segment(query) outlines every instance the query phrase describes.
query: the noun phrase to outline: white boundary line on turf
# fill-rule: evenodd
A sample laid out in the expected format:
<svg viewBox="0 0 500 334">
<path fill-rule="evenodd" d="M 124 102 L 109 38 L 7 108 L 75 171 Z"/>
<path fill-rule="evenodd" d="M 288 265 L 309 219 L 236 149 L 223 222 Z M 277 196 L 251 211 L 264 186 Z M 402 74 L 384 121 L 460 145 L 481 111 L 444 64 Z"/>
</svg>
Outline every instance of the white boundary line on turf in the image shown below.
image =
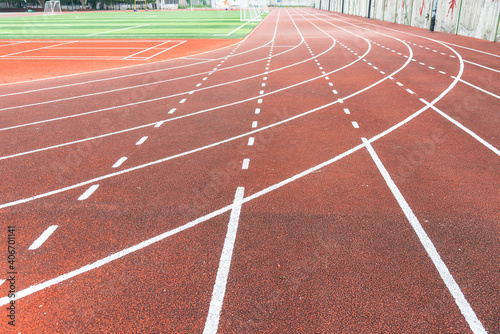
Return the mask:
<svg viewBox="0 0 500 334">
<path fill-rule="evenodd" d="M 142 27 L 151 25 L 149 24 L 142 24 L 144 25 L 133 26 L 125 28 L 118 29 L 112 30 L 96 33 L 85 35 L 88 36 L 93 36 L 110 33 L 112 32 L 119 31 L 128 30 Z"/>
<path fill-rule="evenodd" d="M 47 49 L 63 45 L 65 45 L 78 42 L 79 41 L 69 41 L 67 42 L 61 43 L 53 45 L 37 48 L 26 50 L 21 51 L 4 55 L 1 55 L 0 58 L 4 58 L 23 53 L 25 53 L 39 50 L 46 49 Z"/>
<path fill-rule="evenodd" d="M 394 182 L 375 151 L 366 138 L 361 138 L 371 157 L 399 205 L 419 239 L 421 243 L 449 291 L 473 332 L 478 334 L 486 332 L 474 311 L 466 299 L 458 285 L 430 239 L 410 207 Z"/>
</svg>

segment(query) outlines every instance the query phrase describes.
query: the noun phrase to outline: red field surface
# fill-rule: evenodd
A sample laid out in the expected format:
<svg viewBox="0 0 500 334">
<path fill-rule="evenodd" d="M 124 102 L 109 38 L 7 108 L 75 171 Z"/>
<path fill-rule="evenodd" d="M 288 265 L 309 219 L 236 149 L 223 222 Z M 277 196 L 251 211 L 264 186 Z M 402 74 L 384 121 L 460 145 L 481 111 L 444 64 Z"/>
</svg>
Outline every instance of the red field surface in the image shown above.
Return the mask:
<svg viewBox="0 0 500 334">
<path fill-rule="evenodd" d="M 156 55 L 176 43 L 121 45 L 116 52 L 97 48 L 92 40 L 56 46 L 60 41 L 2 41 L 0 63 L 3 83 L 0 87 L 0 147 L 2 247 L 0 254 L 1 332 L 32 333 L 500 333 L 500 187 L 499 151 L 500 47 L 494 43 L 310 9 L 276 9 L 244 40 L 211 45 L 188 41 Z"/>
</svg>

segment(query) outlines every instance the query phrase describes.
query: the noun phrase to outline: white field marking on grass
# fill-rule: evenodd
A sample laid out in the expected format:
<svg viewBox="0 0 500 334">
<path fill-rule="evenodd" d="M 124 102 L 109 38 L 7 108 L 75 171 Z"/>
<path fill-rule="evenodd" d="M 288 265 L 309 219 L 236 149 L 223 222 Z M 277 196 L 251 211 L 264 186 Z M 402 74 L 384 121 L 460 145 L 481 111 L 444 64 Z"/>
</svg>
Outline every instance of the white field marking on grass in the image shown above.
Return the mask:
<svg viewBox="0 0 500 334">
<path fill-rule="evenodd" d="M 222 250 L 215 282 L 213 290 L 208 313 L 204 329 L 203 334 L 216 334 L 217 332 L 220 316 L 220 314 L 224 300 L 226 288 L 232 257 L 236 237 L 244 194 L 244 187 L 238 187 L 236 191 L 225 238 Z"/>
<path fill-rule="evenodd" d="M 51 235 L 58 227 L 58 225 L 51 225 L 29 246 L 28 250 L 34 250 L 39 248 Z"/>
<path fill-rule="evenodd" d="M 500 99 L 500 96 L 486 90 L 472 84 L 468 82 L 461 79 L 459 79 L 459 81 L 482 92 L 487 94 L 498 99 Z M 456 77 L 452 76 L 451 77 L 451 78 L 456 79 Z"/>
<path fill-rule="evenodd" d="M 142 25 L 134 26 L 118 29 L 117 29 L 96 33 L 85 35 L 88 36 L 93 36 L 110 33 L 113 32 L 127 30 L 138 28 L 146 26 L 148 26 L 151 24 L 144 24 Z"/>
<path fill-rule="evenodd" d="M 123 163 L 124 162 L 127 160 L 127 157 L 122 157 L 117 161 L 116 160 L 115 164 L 113 164 L 112 168 L 116 168 L 120 167 Z"/>
<path fill-rule="evenodd" d="M 78 199 L 80 201 L 86 200 L 87 199 L 96 191 L 99 186 L 98 184 L 94 185 L 93 185 L 84 192 Z"/>
<path fill-rule="evenodd" d="M 136 146 L 143 144 L 148 138 L 148 136 L 146 136 L 142 137 L 138 142 L 137 141 L 135 145 L 138 145 Z"/>
<path fill-rule="evenodd" d="M 242 163 L 242 168 L 243 170 L 247 170 L 249 167 L 250 160 L 249 158 L 245 158 Z"/>
<path fill-rule="evenodd" d="M 359 126 L 357 122 L 355 121 L 353 121 L 351 122 L 353 127 L 357 129 L 359 128 Z"/>
<path fill-rule="evenodd" d="M 423 103 L 429 106 L 435 111 L 443 117 L 464 131 L 475 139 L 487 148 L 497 155 L 500 156 L 500 150 L 494 147 L 494 146 L 483 139 L 475 133 L 454 119 L 433 105 L 430 105 L 426 100 L 422 99 L 419 100 L 423 102 Z"/>
<path fill-rule="evenodd" d="M 30 52 L 39 50 L 51 48 L 63 45 L 72 44 L 70 43 L 75 43 L 78 41 L 69 41 L 67 42 L 61 43 L 53 45 L 31 49 L 22 51 L 20 51 L 4 55 L 1 55 L 0 58 L 3 58 L 18 54 Z"/>
<path fill-rule="evenodd" d="M 370 143 L 366 138 L 361 138 L 364 144 L 374 162 L 389 188 L 419 239 L 423 247 L 433 263 L 446 286 L 453 297 L 463 316 L 464 316 L 474 333 L 487 333 L 466 299 L 458 285 L 430 239 L 417 218 L 394 182 L 373 148 Z"/>
<path fill-rule="evenodd" d="M 173 114 L 176 110 L 176 108 L 172 108 L 168 113 L 169 114 Z"/>
<path fill-rule="evenodd" d="M 252 146 L 254 145 L 254 141 L 255 141 L 254 137 L 249 137 L 248 144 L 248 146 Z"/>
</svg>

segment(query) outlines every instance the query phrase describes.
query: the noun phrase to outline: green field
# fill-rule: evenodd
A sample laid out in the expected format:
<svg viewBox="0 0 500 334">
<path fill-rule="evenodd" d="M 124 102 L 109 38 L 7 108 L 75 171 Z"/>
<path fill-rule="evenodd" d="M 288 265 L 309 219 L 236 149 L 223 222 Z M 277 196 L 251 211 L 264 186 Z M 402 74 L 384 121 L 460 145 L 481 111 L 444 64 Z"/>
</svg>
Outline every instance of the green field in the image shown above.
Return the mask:
<svg viewBox="0 0 500 334">
<path fill-rule="evenodd" d="M 0 17 L 0 39 L 63 39 L 100 38 L 105 39 L 134 38 L 159 38 L 163 39 L 170 38 L 186 39 L 191 38 L 244 38 L 259 22 L 246 23 L 240 21 L 239 11 L 215 11 L 204 10 L 200 11 L 140 11 L 102 12 L 98 11 L 90 12 L 82 12 L 58 15 L 29 15 L 6 17 Z"/>
</svg>

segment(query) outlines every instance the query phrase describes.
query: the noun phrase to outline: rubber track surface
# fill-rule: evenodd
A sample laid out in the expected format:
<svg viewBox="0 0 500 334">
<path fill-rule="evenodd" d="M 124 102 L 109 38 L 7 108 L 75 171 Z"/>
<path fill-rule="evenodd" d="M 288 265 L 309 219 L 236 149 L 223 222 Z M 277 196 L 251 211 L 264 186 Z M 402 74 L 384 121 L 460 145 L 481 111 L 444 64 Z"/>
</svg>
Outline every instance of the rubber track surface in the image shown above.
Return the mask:
<svg viewBox="0 0 500 334">
<path fill-rule="evenodd" d="M 42 333 L 293 333 L 500 333 L 499 146 L 500 50 L 497 44 L 309 9 L 276 9 L 244 41 L 197 56 L 118 69 L 0 86 L 0 215 L 2 222 L 0 276 L 1 332 Z M 8 324 L 9 306 L 15 304 L 15 330 Z M 15 261 L 9 265 L 7 247 L 14 239 Z M 5 297 L 14 287 L 16 300 Z"/>
</svg>

